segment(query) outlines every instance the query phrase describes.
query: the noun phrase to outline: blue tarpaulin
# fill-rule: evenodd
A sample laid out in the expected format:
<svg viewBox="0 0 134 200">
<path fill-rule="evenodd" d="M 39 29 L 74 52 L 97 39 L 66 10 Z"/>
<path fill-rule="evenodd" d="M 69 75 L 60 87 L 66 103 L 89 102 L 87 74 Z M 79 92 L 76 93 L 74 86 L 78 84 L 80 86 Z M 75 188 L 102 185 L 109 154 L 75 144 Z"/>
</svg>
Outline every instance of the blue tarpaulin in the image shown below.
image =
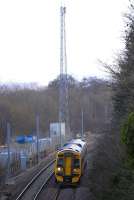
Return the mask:
<svg viewBox="0 0 134 200">
<path fill-rule="evenodd" d="M 26 135 L 21 135 L 16 137 L 16 142 L 22 144 L 27 143 L 31 143 L 35 141 L 35 137 L 31 135 L 25 136 Z"/>
</svg>

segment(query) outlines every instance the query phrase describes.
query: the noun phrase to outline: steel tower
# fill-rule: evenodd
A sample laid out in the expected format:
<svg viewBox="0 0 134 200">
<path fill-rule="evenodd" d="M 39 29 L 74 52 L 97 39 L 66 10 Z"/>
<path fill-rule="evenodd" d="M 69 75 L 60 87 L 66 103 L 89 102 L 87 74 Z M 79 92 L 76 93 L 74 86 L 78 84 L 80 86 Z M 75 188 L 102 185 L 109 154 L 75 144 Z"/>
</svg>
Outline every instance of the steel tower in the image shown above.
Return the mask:
<svg viewBox="0 0 134 200">
<path fill-rule="evenodd" d="M 66 36 L 65 21 L 66 7 L 61 6 L 60 9 L 60 44 L 60 77 L 59 94 L 59 123 L 61 127 L 61 124 L 63 121 L 65 124 L 65 129 L 66 139 L 69 139 L 70 137 L 69 115 L 68 100 L 69 100 L 68 95 L 68 82 L 67 67 L 67 63 L 66 46 Z M 60 129 L 60 137 L 61 135 L 61 128 Z M 62 146 L 62 142 L 61 140 L 61 144 Z"/>
</svg>

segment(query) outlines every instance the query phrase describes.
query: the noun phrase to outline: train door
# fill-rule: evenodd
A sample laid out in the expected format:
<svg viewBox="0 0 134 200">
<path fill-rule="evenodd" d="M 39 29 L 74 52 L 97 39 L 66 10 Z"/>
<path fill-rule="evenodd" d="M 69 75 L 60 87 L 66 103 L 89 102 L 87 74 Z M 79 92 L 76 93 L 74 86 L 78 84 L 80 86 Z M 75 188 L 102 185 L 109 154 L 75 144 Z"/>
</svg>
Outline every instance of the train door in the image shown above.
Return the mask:
<svg viewBox="0 0 134 200">
<path fill-rule="evenodd" d="M 71 176 L 72 174 L 72 153 L 70 152 L 66 152 L 64 155 L 64 175 L 67 176 Z"/>
</svg>

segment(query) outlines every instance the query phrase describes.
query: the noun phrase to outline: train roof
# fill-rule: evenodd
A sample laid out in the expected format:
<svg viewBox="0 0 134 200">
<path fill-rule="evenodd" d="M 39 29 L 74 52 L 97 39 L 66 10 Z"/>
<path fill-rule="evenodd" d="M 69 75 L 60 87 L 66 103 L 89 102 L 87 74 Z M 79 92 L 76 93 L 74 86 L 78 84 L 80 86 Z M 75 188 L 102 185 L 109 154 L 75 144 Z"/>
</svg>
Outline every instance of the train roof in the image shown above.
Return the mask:
<svg viewBox="0 0 134 200">
<path fill-rule="evenodd" d="M 83 148 L 83 147 L 86 143 L 80 139 L 72 139 L 72 140 L 64 144 L 63 147 L 65 147 L 70 144 L 75 144 L 80 147 Z"/>
<path fill-rule="evenodd" d="M 59 149 L 58 153 L 61 152 L 66 151 L 70 151 L 79 152 L 79 154 L 82 150 L 83 149 L 82 146 L 77 145 L 79 144 L 73 143 L 69 143 L 65 144 L 61 149 Z"/>
<path fill-rule="evenodd" d="M 69 142 L 72 142 L 78 144 L 78 143 L 84 145 L 86 142 L 81 139 L 73 139 Z"/>
</svg>

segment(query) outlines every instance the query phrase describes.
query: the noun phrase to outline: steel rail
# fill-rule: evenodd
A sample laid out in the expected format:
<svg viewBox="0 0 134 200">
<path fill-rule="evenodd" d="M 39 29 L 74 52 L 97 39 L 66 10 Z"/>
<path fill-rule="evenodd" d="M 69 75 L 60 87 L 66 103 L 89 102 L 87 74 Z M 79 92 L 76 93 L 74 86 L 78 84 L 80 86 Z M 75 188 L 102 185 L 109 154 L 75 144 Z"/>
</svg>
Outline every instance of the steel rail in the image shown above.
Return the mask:
<svg viewBox="0 0 134 200">
<path fill-rule="evenodd" d="M 40 188 L 38 192 L 34 198 L 33 200 L 39 200 L 39 198 L 38 198 L 42 191 L 49 181 L 54 174 L 54 172 L 52 172 L 47 178 L 47 179 L 44 183 Z M 57 192 L 55 195 L 53 199 L 56 200 L 58 199 L 61 189 L 60 191 L 60 187 L 58 187 Z"/>
<path fill-rule="evenodd" d="M 50 175 L 47 177 L 45 181 L 39 189 L 35 196 L 33 200 L 37 200 L 38 198 L 38 197 L 42 191 L 45 186 L 46 186 L 48 182 L 54 174 L 54 171 L 52 171 Z"/>
<path fill-rule="evenodd" d="M 15 200 L 20 200 L 26 192 L 30 187 L 42 173 L 50 167 L 55 161 L 56 160 L 52 160 L 52 161 L 48 163 L 45 167 L 38 172 L 32 179 L 24 188 L 22 191 Z"/>
</svg>

